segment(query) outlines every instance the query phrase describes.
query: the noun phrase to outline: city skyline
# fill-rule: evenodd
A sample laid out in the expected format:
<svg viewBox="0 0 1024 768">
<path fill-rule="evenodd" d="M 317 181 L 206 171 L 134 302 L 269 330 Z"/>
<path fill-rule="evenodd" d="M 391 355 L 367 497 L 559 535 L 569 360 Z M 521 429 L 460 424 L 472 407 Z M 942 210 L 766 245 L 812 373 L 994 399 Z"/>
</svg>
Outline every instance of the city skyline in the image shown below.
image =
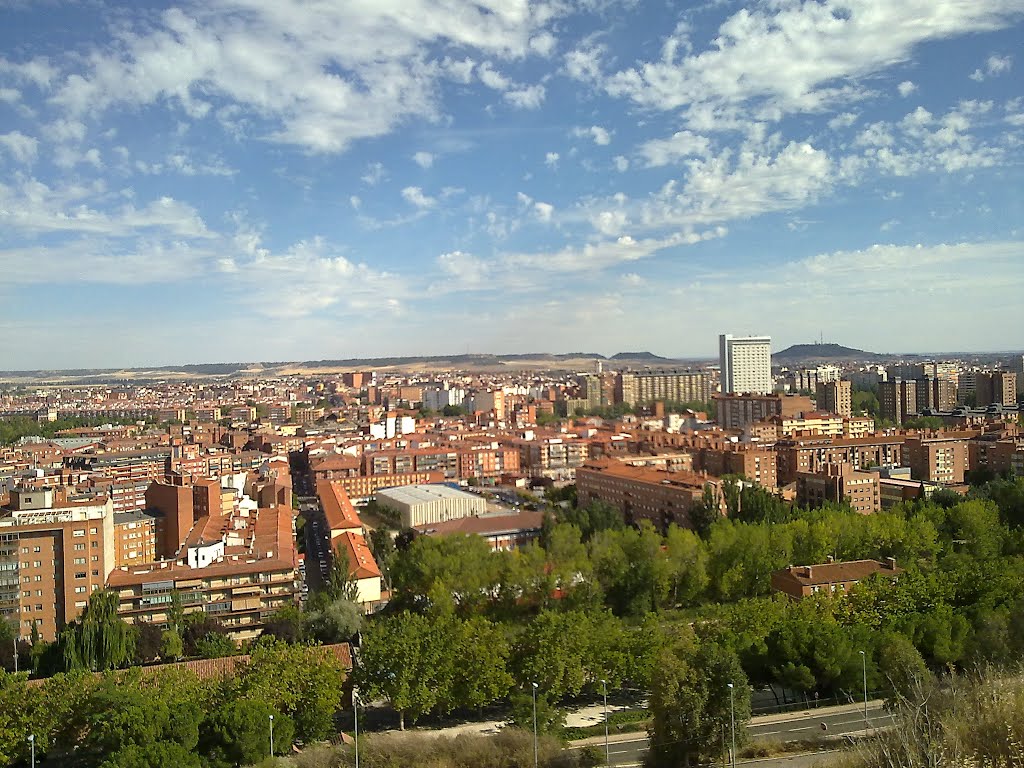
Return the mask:
<svg viewBox="0 0 1024 768">
<path fill-rule="evenodd" d="M 818 337 L 874 352 L 1002 351 L 1024 348 L 1024 234 L 1018 225 L 1023 211 L 1024 100 L 1018 60 L 1024 1 L 709 3 L 683 12 L 646 3 L 566 2 L 381 2 L 359 10 L 352 4 L 224 0 L 170 5 L 11 4 L 0 12 L 0 262 L 4 269 L 1 353 L 6 370 L 133 367 L 246 360 L 307 360 L 480 353 L 648 350 L 669 358 L 713 358 L 718 333 L 771 333 L 774 351 Z"/>
</svg>

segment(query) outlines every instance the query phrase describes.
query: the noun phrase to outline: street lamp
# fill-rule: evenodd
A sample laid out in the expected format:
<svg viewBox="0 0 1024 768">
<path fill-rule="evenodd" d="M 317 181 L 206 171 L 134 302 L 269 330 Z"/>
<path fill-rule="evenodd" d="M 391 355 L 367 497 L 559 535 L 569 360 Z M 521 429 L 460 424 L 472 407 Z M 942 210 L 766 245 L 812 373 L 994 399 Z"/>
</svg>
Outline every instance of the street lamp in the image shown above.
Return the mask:
<svg viewBox="0 0 1024 768">
<path fill-rule="evenodd" d="M 535 681 L 532 684 L 533 710 L 534 749 L 534 762 L 535 768 L 538 766 L 538 740 L 537 717 L 536 697 L 537 693 L 538 685 Z"/>
<path fill-rule="evenodd" d="M 866 733 L 869 727 L 868 722 L 868 695 L 866 671 L 866 655 L 864 650 L 860 650 L 859 652 L 862 658 L 863 680 L 864 712 L 865 729 Z"/>
<path fill-rule="evenodd" d="M 606 764 L 610 766 L 609 729 L 607 699 L 607 681 L 603 678 L 601 681 L 603 689 L 604 707 L 605 742 L 606 758 Z"/>
<path fill-rule="evenodd" d="M 272 757 L 274 753 L 274 744 L 273 729 L 274 715 L 270 713 L 269 717 L 270 739 L 270 756 Z"/>
<path fill-rule="evenodd" d="M 358 705 L 359 701 L 357 692 L 353 689 L 352 697 L 353 705 L 354 727 L 355 766 L 355 768 L 359 768 L 359 743 L 358 739 L 359 735 L 358 730 Z"/>
<path fill-rule="evenodd" d="M 736 745 L 735 722 L 734 697 L 734 687 L 733 683 L 728 683 L 728 687 L 730 692 L 731 735 L 732 746 L 731 751 L 731 764 L 733 768 L 735 768 L 736 762 Z"/>
<path fill-rule="evenodd" d="M 28 741 L 30 745 L 31 755 L 31 768 L 35 768 L 35 737 L 33 733 L 28 736 Z"/>
</svg>

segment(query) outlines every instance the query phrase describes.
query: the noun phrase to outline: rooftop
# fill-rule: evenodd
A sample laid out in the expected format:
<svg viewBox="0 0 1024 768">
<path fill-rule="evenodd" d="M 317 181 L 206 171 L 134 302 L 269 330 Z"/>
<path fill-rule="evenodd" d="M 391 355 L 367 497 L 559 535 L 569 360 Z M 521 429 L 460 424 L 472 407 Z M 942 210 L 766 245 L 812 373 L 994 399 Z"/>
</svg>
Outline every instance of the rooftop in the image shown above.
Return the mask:
<svg viewBox="0 0 1024 768">
<path fill-rule="evenodd" d="M 461 498 L 477 500 L 481 497 L 459 490 L 448 485 L 440 484 L 421 485 L 423 484 L 383 489 L 377 492 L 377 496 L 397 503 L 410 504 L 427 503 L 443 499 Z"/>
</svg>

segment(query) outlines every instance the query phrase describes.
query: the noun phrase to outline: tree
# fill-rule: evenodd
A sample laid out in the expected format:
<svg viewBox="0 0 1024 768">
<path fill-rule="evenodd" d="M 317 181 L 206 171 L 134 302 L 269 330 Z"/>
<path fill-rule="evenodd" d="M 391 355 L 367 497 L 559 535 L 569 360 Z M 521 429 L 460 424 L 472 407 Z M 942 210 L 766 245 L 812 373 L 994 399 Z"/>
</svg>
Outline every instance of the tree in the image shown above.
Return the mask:
<svg viewBox="0 0 1024 768">
<path fill-rule="evenodd" d="M 156 624 L 149 622 L 140 622 L 134 626 L 136 636 L 134 662 L 138 664 L 150 663 L 158 659 L 161 655 L 160 651 L 163 632 Z"/>
<path fill-rule="evenodd" d="M 669 597 L 669 605 L 692 605 L 699 601 L 707 588 L 709 581 L 707 570 L 708 556 L 704 543 L 694 531 L 677 527 L 673 524 L 669 527 L 666 538 L 666 554 L 668 573 Z"/>
<path fill-rule="evenodd" d="M 518 692 L 511 698 L 510 719 L 515 726 L 529 732 L 533 732 L 534 722 L 534 711 L 536 711 L 536 725 L 538 734 L 559 734 L 565 726 L 565 712 L 553 705 L 550 697 L 544 692 L 538 690 L 535 701 L 532 690 Z"/>
<path fill-rule="evenodd" d="M 454 679 L 451 689 L 453 698 L 448 704 L 449 708 L 462 707 L 481 707 L 505 696 L 514 682 L 507 669 L 510 651 L 503 631 L 482 617 L 473 617 L 465 621 L 458 622 L 454 629 L 454 641 L 451 647 L 458 656 L 458 663 L 453 665 Z"/>
<path fill-rule="evenodd" d="M 697 644 L 691 633 L 681 638 L 676 645 L 662 652 L 658 664 L 660 672 L 653 680 L 650 701 L 652 720 L 648 763 L 653 766 L 686 766 L 718 757 L 723 744 L 730 740 L 731 716 L 735 712 L 737 742 L 741 742 L 750 714 L 750 691 L 745 674 L 734 652 L 714 643 Z"/>
<path fill-rule="evenodd" d="M 164 631 L 161 637 L 160 654 L 161 659 L 165 661 L 175 661 L 181 658 L 184 653 L 184 643 L 179 633 L 173 629 L 169 629 Z"/>
<path fill-rule="evenodd" d="M 195 655 L 205 659 L 213 659 L 227 657 L 234 655 L 238 652 L 238 648 L 234 641 L 226 634 L 211 632 L 195 641 Z"/>
<path fill-rule="evenodd" d="M 120 596 L 114 591 L 103 590 L 93 592 L 79 619 L 70 624 L 61 632 L 60 640 L 65 666 L 69 670 L 105 670 L 124 667 L 132 660 L 135 650 L 135 634 L 130 626 L 116 614 Z"/>
<path fill-rule="evenodd" d="M 262 636 L 272 637 L 285 642 L 292 643 L 302 642 L 304 635 L 304 617 L 300 609 L 294 605 L 286 605 L 281 608 L 270 617 L 265 624 Z"/>
<path fill-rule="evenodd" d="M 238 671 L 235 687 L 237 697 L 263 702 L 272 708 L 274 712 L 289 716 L 294 724 L 295 736 L 307 743 L 324 738 L 332 731 L 334 716 L 340 705 L 343 685 L 346 675 L 340 661 L 324 648 L 317 646 L 291 645 L 277 641 L 268 641 L 255 646 L 249 659 Z"/>
<path fill-rule="evenodd" d="M 201 612 L 186 614 L 183 623 L 183 630 L 179 630 L 183 639 L 185 655 L 190 657 L 203 655 L 204 650 L 209 650 L 212 644 L 220 641 L 210 641 L 211 636 L 218 635 L 227 635 L 228 631 L 221 621 L 212 616 Z M 233 650 L 224 655 L 233 655 Z"/>
<path fill-rule="evenodd" d="M 275 754 L 285 754 L 291 751 L 295 730 L 293 720 L 286 714 L 277 712 L 265 702 L 256 700 L 228 700 L 222 702 L 205 720 L 200 729 L 199 749 L 207 761 L 209 768 L 217 768 L 242 765 L 254 765 L 267 756 L 269 745 L 270 717 L 273 716 L 273 745 Z"/>
<path fill-rule="evenodd" d="M 577 611 L 559 612 L 544 610 L 525 626 L 514 643 L 511 664 L 513 675 L 518 684 L 524 687 L 536 682 L 552 701 L 558 701 L 565 697 L 578 695 L 588 681 L 590 655 L 591 621 L 587 615 Z"/>
<path fill-rule="evenodd" d="M 316 611 L 307 614 L 305 618 L 306 625 L 305 632 L 307 636 L 321 643 L 330 644 L 342 642 L 347 642 L 353 638 L 362 625 L 363 615 L 362 609 L 355 603 L 344 598 L 338 598 Z"/>
<path fill-rule="evenodd" d="M 172 742 L 157 742 L 149 745 L 131 744 L 117 751 L 100 764 L 100 768 L 201 768 L 200 756 L 180 744 Z"/>
</svg>

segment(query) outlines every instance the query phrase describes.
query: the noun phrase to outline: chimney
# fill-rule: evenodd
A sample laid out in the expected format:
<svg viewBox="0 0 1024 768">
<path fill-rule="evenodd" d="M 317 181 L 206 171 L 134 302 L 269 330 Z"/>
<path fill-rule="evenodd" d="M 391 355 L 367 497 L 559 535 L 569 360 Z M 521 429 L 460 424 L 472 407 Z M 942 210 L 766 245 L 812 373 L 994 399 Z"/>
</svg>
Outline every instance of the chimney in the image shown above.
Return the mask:
<svg viewBox="0 0 1024 768">
<path fill-rule="evenodd" d="M 813 576 L 813 570 L 812 566 L 807 565 L 809 566 L 805 566 L 805 577 L 808 578 L 812 578 Z"/>
<path fill-rule="evenodd" d="M 886 560 L 885 567 L 889 570 L 895 570 L 896 566 L 896 559 L 893 557 L 887 557 Z"/>
<path fill-rule="evenodd" d="M 827 563 L 834 563 L 835 559 L 833 555 L 829 554 L 826 559 Z"/>
</svg>

